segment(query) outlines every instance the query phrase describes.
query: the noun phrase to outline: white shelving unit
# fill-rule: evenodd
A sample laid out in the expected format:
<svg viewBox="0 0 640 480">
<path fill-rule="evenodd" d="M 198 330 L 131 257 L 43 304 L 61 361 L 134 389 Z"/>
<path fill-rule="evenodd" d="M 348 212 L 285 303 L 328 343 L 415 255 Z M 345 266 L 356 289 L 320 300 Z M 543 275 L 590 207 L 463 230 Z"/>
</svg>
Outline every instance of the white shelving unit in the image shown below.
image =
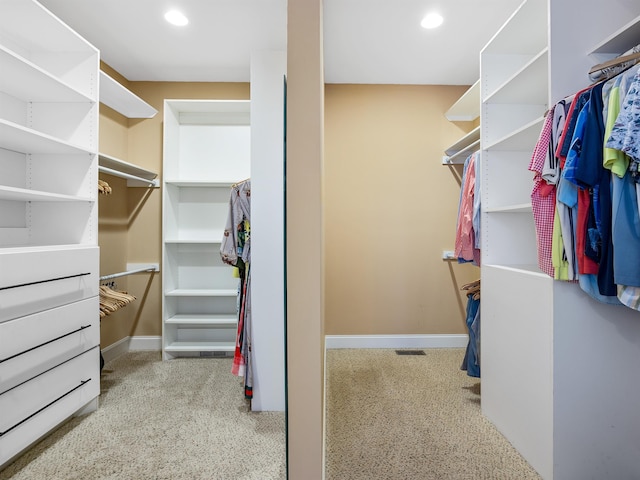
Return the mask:
<svg viewBox="0 0 640 480">
<path fill-rule="evenodd" d="M 450 121 L 455 122 L 468 122 L 475 121 L 480 115 L 480 82 L 479 80 L 471 86 L 445 113 L 445 117 Z M 478 126 L 466 134 L 453 144 L 445 149 L 445 155 L 442 160 L 443 165 L 463 164 L 468 156 L 475 151 L 480 150 L 480 127 Z"/>
<path fill-rule="evenodd" d="M 127 185 L 130 187 L 159 187 L 159 181 L 156 173 L 138 166 L 108 155 L 99 153 L 99 172 L 105 173 L 127 179 Z"/>
<path fill-rule="evenodd" d="M 97 214 L 98 78 L 99 52 L 37 2 L 30 0 L 1 0 L 0 8 L 0 177 L 0 374 L 0 467 L 70 416 L 95 409 L 100 391 L 99 342 Z"/>
<path fill-rule="evenodd" d="M 100 70 L 100 102 L 117 111 L 128 118 L 152 118 L 157 114 L 157 110 L 104 72 Z"/>
<path fill-rule="evenodd" d="M 237 327 L 237 299 L 239 279 L 233 276 L 233 268 L 223 263 L 220 256 L 220 248 L 229 209 L 231 185 L 250 176 L 250 148 L 249 101 L 181 100 L 166 100 L 164 110 L 163 273 L 163 359 L 170 359 L 179 356 L 226 354 L 234 352 Z"/>
<path fill-rule="evenodd" d="M 587 73 L 595 62 L 584 53 L 591 44 L 618 54 L 639 43 L 638 20 L 628 21 L 640 13 L 640 6 L 618 1 L 590 8 L 583 20 L 594 27 L 578 40 L 562 25 L 582 4 L 577 0 L 526 0 L 481 51 L 482 206 L 482 411 L 545 479 L 608 478 L 632 478 L 640 472 L 637 449 L 621 447 L 636 444 L 640 423 L 634 399 L 640 395 L 640 386 L 628 384 L 640 354 L 640 314 L 630 309 L 600 304 L 589 297 L 574 283 L 555 281 L 538 269 L 536 238 L 530 197 L 533 181 L 528 165 L 543 124 L 543 115 L 552 104 L 590 84 Z"/>
</svg>

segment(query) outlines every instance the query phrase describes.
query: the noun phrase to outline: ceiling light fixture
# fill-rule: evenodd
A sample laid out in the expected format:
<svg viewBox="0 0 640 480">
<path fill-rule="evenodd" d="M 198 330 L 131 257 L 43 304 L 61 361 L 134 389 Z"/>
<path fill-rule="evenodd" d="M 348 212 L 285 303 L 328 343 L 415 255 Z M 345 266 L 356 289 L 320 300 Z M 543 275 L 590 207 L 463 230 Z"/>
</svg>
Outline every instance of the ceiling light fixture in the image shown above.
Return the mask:
<svg viewBox="0 0 640 480">
<path fill-rule="evenodd" d="M 426 15 L 421 22 L 421 26 L 426 29 L 431 29 L 435 28 L 439 26 L 443 23 L 443 17 L 437 13 L 431 13 Z"/>
<path fill-rule="evenodd" d="M 173 25 L 180 26 L 186 26 L 189 22 L 187 18 L 184 14 L 177 10 L 171 10 L 166 12 L 164 16 L 167 21 Z"/>
</svg>

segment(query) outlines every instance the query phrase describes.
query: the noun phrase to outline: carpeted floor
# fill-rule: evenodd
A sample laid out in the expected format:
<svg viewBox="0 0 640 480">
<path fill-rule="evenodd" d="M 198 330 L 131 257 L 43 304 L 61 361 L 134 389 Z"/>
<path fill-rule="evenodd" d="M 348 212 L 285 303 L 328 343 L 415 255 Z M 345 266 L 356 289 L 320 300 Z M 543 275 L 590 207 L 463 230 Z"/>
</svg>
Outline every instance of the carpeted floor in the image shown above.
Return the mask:
<svg viewBox="0 0 640 480">
<path fill-rule="evenodd" d="M 216 480 L 268 480 L 285 478 L 285 430 L 283 413 L 251 413 L 242 394 L 241 379 L 231 375 L 231 359 L 179 359 L 161 362 L 159 352 L 135 352 L 123 356 L 104 366 L 112 373 L 102 373 L 100 407 L 95 413 L 68 422 L 0 472 L 0 479 L 31 480 L 148 480 Z"/>
<path fill-rule="evenodd" d="M 393 350 L 328 350 L 327 355 L 327 429 L 326 480 L 401 480 L 519 480 L 540 479 L 538 475 L 496 429 L 480 414 L 480 380 L 468 376 L 459 369 L 464 353 L 462 349 L 432 349 L 419 356 L 400 356 Z"/>
<path fill-rule="evenodd" d="M 0 472 L 0 480 L 152 480 L 280 480 L 285 478 L 285 426 L 283 413 L 252 413 L 242 396 L 241 379 L 230 374 L 231 359 L 178 359 L 163 363 L 158 352 L 136 352 L 125 355 L 105 366 L 111 372 L 102 374 L 100 407 L 96 413 L 69 421 Z M 327 355 L 327 414 L 326 480 L 501 480 L 540 480 L 536 473 L 480 413 L 480 382 L 458 369 L 464 352 L 459 349 L 434 349 L 421 356 L 399 356 L 392 350 L 328 350 Z"/>
</svg>

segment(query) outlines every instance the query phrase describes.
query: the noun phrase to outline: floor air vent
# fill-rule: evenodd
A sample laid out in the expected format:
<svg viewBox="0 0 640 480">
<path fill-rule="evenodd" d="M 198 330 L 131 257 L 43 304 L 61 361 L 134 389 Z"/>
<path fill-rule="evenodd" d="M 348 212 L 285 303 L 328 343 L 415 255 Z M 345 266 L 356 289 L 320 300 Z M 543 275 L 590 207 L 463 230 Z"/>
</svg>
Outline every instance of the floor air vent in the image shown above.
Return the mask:
<svg viewBox="0 0 640 480">
<path fill-rule="evenodd" d="M 425 352 L 422 350 L 396 350 L 396 354 L 399 355 L 425 355 Z"/>
</svg>

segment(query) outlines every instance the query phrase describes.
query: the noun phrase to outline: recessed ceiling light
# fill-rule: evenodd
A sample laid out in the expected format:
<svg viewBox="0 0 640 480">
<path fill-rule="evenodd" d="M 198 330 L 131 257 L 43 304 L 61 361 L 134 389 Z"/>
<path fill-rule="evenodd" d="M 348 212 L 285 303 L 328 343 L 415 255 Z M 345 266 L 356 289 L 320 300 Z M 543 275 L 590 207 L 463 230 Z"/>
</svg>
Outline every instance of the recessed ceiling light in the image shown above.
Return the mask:
<svg viewBox="0 0 640 480">
<path fill-rule="evenodd" d="M 184 14 L 177 10 L 171 10 L 165 13 L 165 19 L 170 23 L 177 26 L 183 26 L 187 25 L 189 21 Z"/>
<path fill-rule="evenodd" d="M 443 23 L 443 17 L 437 13 L 431 13 L 426 15 L 421 22 L 421 26 L 426 29 L 430 29 L 435 28 L 439 26 Z"/>
</svg>

